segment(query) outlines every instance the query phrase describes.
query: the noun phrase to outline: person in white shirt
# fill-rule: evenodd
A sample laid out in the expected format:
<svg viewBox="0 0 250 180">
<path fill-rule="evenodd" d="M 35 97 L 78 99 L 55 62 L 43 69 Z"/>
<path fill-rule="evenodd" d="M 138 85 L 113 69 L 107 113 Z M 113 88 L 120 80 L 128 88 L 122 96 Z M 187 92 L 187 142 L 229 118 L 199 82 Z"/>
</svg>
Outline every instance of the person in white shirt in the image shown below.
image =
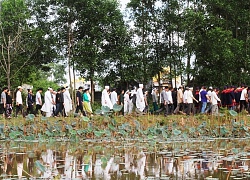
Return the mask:
<svg viewBox="0 0 250 180">
<path fill-rule="evenodd" d="M 46 112 L 46 117 L 51 117 L 53 109 L 53 101 L 54 103 L 52 93 L 53 93 L 53 89 L 49 87 L 47 91 L 45 93 L 44 99 L 44 103 L 41 109 L 43 112 Z"/>
<path fill-rule="evenodd" d="M 18 86 L 18 90 L 16 94 L 16 118 L 19 112 L 21 112 L 24 117 L 23 111 L 23 107 L 22 94 L 21 93 L 23 89 L 21 86 Z"/>
<path fill-rule="evenodd" d="M 102 106 L 106 106 L 110 108 L 111 109 L 113 109 L 113 105 L 109 97 L 108 90 L 109 90 L 109 86 L 105 86 L 104 91 L 103 89 L 101 98 Z"/>
<path fill-rule="evenodd" d="M 116 104 L 118 104 L 118 98 L 117 93 L 115 87 L 111 93 L 110 98 L 113 105 Z"/>
<path fill-rule="evenodd" d="M 39 88 L 36 94 L 36 100 L 35 98 L 36 102 L 36 107 L 35 114 L 36 116 L 39 110 L 41 111 L 42 105 L 42 103 L 41 94 L 43 90 L 43 88 Z"/>
<path fill-rule="evenodd" d="M 130 93 L 129 90 L 127 90 L 124 95 L 124 115 L 127 115 L 129 111 L 130 99 L 129 95 L 130 97 Z"/>
<path fill-rule="evenodd" d="M 244 86 L 244 88 L 241 93 L 240 100 L 240 112 L 244 109 L 248 108 L 247 107 L 248 94 L 247 91 L 248 87 L 246 86 Z"/>
<path fill-rule="evenodd" d="M 70 96 L 69 89 L 69 88 L 67 85 L 64 89 L 62 88 L 63 95 L 64 101 L 64 110 L 66 118 L 68 116 L 70 111 L 73 109 L 72 104 L 72 100 Z"/>
<path fill-rule="evenodd" d="M 211 92 L 210 101 L 211 99 L 212 111 L 212 115 L 218 115 L 218 101 L 222 101 L 218 98 L 216 91 L 217 92 L 216 88 L 213 88 L 215 89 Z"/>
<path fill-rule="evenodd" d="M 210 101 L 211 99 L 211 94 L 213 89 L 214 88 L 210 86 L 208 92 L 207 90 L 208 101 L 207 99 L 207 104 L 206 108 L 205 113 L 209 113 L 211 110 L 212 109 L 212 105 Z"/>
<path fill-rule="evenodd" d="M 184 99 L 186 100 L 184 100 L 187 106 L 186 113 L 188 115 L 190 115 L 190 113 L 193 108 L 193 100 L 195 100 L 198 104 L 198 100 L 195 99 L 192 92 L 193 88 L 186 87 L 186 91 L 184 93 Z"/>
<path fill-rule="evenodd" d="M 136 107 L 140 112 L 144 112 L 143 111 L 145 108 L 145 101 L 142 89 L 143 89 L 143 84 L 139 84 L 139 87 L 136 94 Z"/>
<path fill-rule="evenodd" d="M 172 88 L 171 87 L 167 89 L 166 90 L 167 99 L 168 107 L 168 115 L 171 115 L 173 111 L 173 104 L 172 91 L 171 92 Z"/>
</svg>

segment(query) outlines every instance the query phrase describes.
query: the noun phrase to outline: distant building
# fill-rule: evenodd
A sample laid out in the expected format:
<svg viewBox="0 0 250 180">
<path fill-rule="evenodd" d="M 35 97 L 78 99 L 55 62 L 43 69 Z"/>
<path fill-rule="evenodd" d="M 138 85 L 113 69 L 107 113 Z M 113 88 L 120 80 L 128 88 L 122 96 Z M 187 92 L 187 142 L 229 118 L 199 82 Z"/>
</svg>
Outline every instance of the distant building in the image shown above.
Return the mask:
<svg viewBox="0 0 250 180">
<path fill-rule="evenodd" d="M 153 77 L 152 86 L 155 87 L 160 87 L 171 86 L 172 83 L 174 89 L 175 87 L 175 78 L 170 79 L 169 75 L 170 73 L 170 67 L 165 67 L 164 69 L 163 67 L 163 72 L 160 72 L 160 83 L 159 85 L 158 79 L 158 75 L 157 75 Z M 177 89 L 182 83 L 181 82 L 181 78 L 182 77 L 178 76 L 176 78 L 176 85 Z"/>
</svg>

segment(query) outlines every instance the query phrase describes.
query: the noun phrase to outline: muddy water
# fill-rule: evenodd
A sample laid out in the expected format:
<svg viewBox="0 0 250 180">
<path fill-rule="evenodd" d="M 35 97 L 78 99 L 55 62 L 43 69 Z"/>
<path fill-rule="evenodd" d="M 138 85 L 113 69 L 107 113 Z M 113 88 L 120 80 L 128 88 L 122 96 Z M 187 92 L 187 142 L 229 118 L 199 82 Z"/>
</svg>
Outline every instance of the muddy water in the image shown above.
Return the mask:
<svg viewBox="0 0 250 180">
<path fill-rule="evenodd" d="M 27 142 L 0 142 L 0 179 L 86 179 L 93 180 L 97 179 L 104 180 L 113 179 L 111 180 L 162 179 L 218 179 L 223 180 L 230 179 L 250 179 L 250 172 L 249 168 L 250 162 L 250 140 L 246 139 L 208 139 L 204 140 L 191 140 L 187 142 L 174 142 L 168 141 L 157 143 L 153 141 L 132 140 L 120 141 L 88 141 L 79 143 L 57 142 L 40 143 L 36 142 L 29 143 Z"/>
</svg>

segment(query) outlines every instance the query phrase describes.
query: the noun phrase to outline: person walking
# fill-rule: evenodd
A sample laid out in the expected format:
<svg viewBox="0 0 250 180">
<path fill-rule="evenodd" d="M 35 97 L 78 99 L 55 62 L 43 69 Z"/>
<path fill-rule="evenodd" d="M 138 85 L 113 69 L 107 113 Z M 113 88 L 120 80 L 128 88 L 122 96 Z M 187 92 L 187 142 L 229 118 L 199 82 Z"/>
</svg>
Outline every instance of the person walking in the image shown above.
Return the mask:
<svg viewBox="0 0 250 180">
<path fill-rule="evenodd" d="M 39 110 L 41 114 L 42 103 L 42 99 L 41 94 L 43 90 L 43 88 L 39 88 L 37 91 L 36 96 L 36 100 L 35 98 L 36 104 L 35 115 L 36 117 L 39 112 L 38 112 Z"/>
<path fill-rule="evenodd" d="M 174 111 L 174 114 L 176 114 L 180 112 L 181 109 L 183 112 L 183 87 L 184 86 L 180 85 L 177 92 L 177 106 Z"/>
<path fill-rule="evenodd" d="M 32 90 L 30 89 L 28 89 L 27 104 L 26 102 L 27 108 L 27 114 L 34 114 L 33 106 L 34 104 Z"/>
<path fill-rule="evenodd" d="M 215 87 L 211 93 L 211 104 L 212 108 L 211 113 L 213 115 L 218 115 L 218 101 L 222 101 L 218 98 L 216 91 L 217 93 L 217 89 Z"/>
<path fill-rule="evenodd" d="M 78 114 L 79 110 L 81 110 L 79 111 L 83 114 L 82 115 L 86 116 L 86 114 L 83 108 L 83 87 L 80 86 L 78 89 L 78 91 L 76 93 L 76 108 L 75 113 Z"/>
<path fill-rule="evenodd" d="M 6 97 L 6 116 L 7 118 L 11 118 L 12 114 L 13 106 L 13 100 L 11 95 L 11 91 L 9 90 L 7 90 Z"/>
<path fill-rule="evenodd" d="M 47 91 L 45 93 L 44 99 L 44 103 L 41 109 L 42 111 L 46 113 L 46 117 L 50 117 L 52 116 L 53 108 L 53 102 L 54 104 L 52 94 L 53 93 L 53 89 L 49 87 Z"/>
<path fill-rule="evenodd" d="M 18 89 L 16 93 L 16 118 L 19 112 L 21 112 L 22 116 L 24 117 L 23 109 L 23 105 L 22 94 L 21 93 L 23 89 L 21 86 L 18 86 Z"/>
<path fill-rule="evenodd" d="M 71 99 L 68 87 L 64 88 L 64 87 L 60 90 L 62 90 L 64 101 L 64 109 L 65 115 L 66 117 L 70 114 L 69 113 L 72 109 L 72 99 Z"/>
<path fill-rule="evenodd" d="M 89 93 L 89 88 L 88 88 L 84 90 L 83 97 L 83 104 L 84 108 L 89 116 L 92 116 L 93 112 L 92 113 L 91 101 L 91 97 Z"/>
<path fill-rule="evenodd" d="M 0 114 L 4 114 L 3 115 L 4 118 L 6 114 L 6 94 L 8 90 L 8 87 L 4 87 L 2 93 L 1 93 L 0 108 Z"/>
<path fill-rule="evenodd" d="M 138 112 L 143 112 L 145 108 L 146 104 L 145 106 L 145 99 L 143 93 L 142 89 L 143 91 L 143 84 L 139 84 L 139 87 L 136 94 L 136 108 L 140 111 Z"/>
</svg>

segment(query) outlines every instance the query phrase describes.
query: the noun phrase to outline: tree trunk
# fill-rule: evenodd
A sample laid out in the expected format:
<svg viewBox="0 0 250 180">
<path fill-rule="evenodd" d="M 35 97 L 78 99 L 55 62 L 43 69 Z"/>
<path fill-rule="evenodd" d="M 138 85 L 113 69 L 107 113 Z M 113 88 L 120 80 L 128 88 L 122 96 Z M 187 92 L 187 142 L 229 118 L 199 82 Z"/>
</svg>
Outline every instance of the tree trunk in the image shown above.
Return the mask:
<svg viewBox="0 0 250 180">
<path fill-rule="evenodd" d="M 10 79 L 11 73 L 10 74 L 11 68 L 11 64 L 10 49 L 10 35 L 8 41 L 8 46 L 7 51 L 8 55 L 6 56 L 8 56 L 7 61 L 8 59 L 8 63 L 6 64 L 8 64 L 7 71 L 7 81 L 8 89 L 12 88 L 11 87 L 11 83 Z"/>
<path fill-rule="evenodd" d="M 94 91 L 95 93 L 94 88 L 94 83 L 93 78 L 90 79 L 91 83 L 91 103 L 94 103 Z"/>
</svg>

